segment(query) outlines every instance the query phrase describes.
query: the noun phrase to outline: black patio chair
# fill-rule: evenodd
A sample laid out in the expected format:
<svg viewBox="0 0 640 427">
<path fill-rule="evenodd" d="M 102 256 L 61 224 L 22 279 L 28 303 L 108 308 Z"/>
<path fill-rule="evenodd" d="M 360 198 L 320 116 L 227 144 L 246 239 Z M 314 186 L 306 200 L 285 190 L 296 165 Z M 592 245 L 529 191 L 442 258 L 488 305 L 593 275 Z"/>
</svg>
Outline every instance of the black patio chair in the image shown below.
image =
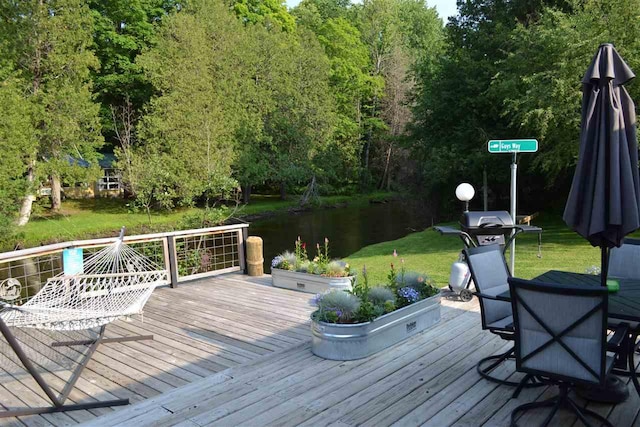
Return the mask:
<svg viewBox="0 0 640 427">
<path fill-rule="evenodd" d="M 612 248 L 609 253 L 609 257 L 608 278 L 629 279 L 640 280 L 640 239 L 625 238 L 622 245 L 617 248 Z M 636 330 L 636 335 L 640 335 L 640 322 L 617 321 L 615 318 L 609 318 L 609 329 L 616 328 L 620 322 L 628 322 L 630 329 Z M 626 365 L 621 362 L 619 367 L 622 369 L 614 369 L 614 373 L 618 375 L 629 375 L 628 371 L 634 359 L 630 359 Z M 629 351 L 640 353 L 640 342 L 633 345 Z"/>
<path fill-rule="evenodd" d="M 547 400 L 519 405 L 511 414 L 511 425 L 515 426 L 517 417 L 521 412 L 537 408 L 548 407 L 553 408 L 541 425 L 547 426 L 559 409 L 564 408 L 572 410 L 584 424 L 590 426 L 587 416 L 594 418 L 601 424 L 612 426 L 603 416 L 577 405 L 569 396 L 570 390 L 577 386 L 604 386 L 608 375 L 614 364 L 617 351 L 621 350 L 628 331 L 627 326 L 622 323 L 607 342 L 607 322 L 608 294 L 606 289 L 601 287 L 569 286 L 510 278 L 509 282 L 515 332 L 515 347 L 516 369 L 526 374 L 524 381 L 527 377 L 536 376 L 546 383 L 559 386 L 559 394 Z M 611 356 L 606 351 L 612 351 Z"/>
<path fill-rule="evenodd" d="M 476 289 L 476 295 L 479 299 L 481 313 L 482 329 L 487 330 L 508 341 L 514 341 L 514 333 L 512 311 L 510 302 L 498 299 L 497 296 L 509 290 L 508 280 L 510 273 L 499 245 L 490 245 L 464 249 L 464 254 L 470 269 Z M 503 353 L 482 358 L 477 365 L 477 371 L 484 378 L 490 381 L 509 386 L 517 386 L 521 383 L 495 377 L 491 374 L 499 365 L 508 360 L 513 359 L 514 347 Z M 535 382 L 528 385 L 536 385 Z"/>
<path fill-rule="evenodd" d="M 640 279 L 640 239 L 625 238 L 622 245 L 620 247 L 611 249 L 609 255 L 608 277 L 615 278 Z"/>
</svg>

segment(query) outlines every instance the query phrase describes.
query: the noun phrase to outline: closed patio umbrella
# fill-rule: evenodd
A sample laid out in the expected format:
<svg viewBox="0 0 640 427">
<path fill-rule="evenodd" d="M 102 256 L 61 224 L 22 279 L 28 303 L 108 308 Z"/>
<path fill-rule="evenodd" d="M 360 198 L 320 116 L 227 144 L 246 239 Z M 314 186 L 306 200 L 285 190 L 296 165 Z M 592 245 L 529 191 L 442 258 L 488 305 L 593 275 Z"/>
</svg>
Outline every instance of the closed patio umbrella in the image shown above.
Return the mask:
<svg viewBox="0 0 640 427">
<path fill-rule="evenodd" d="M 593 245 L 601 248 L 601 267 L 602 285 L 606 286 L 609 248 L 620 246 L 626 235 L 640 228 L 640 181 L 638 167 L 638 149 L 636 135 L 636 119 L 634 103 L 623 85 L 635 77 L 631 70 L 618 53 L 612 44 L 603 44 L 599 48 L 582 81 L 583 85 L 582 120 L 578 162 L 563 217 L 567 225 L 586 239 Z"/>
</svg>

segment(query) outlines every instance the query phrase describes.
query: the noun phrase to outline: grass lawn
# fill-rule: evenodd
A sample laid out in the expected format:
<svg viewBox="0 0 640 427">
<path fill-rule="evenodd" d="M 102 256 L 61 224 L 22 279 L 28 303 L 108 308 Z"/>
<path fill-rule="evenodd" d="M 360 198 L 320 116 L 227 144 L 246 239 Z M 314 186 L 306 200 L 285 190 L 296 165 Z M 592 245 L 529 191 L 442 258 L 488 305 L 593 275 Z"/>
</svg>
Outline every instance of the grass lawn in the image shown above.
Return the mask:
<svg viewBox="0 0 640 427">
<path fill-rule="evenodd" d="M 451 264 L 455 261 L 462 248 L 462 242 L 458 237 L 442 236 L 430 228 L 425 231 L 414 233 L 397 240 L 368 246 L 349 256 L 347 260 L 359 273 L 366 264 L 370 284 L 385 283 L 391 262 L 398 268 L 403 260 L 407 271 L 412 270 L 425 273 L 434 280 L 438 286 L 447 286 Z M 542 241 L 542 257 L 538 258 L 537 236 L 533 235 L 521 235 L 517 238 L 515 276 L 525 278 L 532 278 L 552 269 L 576 272 L 584 272 L 589 266 L 600 266 L 600 250 L 591 246 L 586 240 L 567 228 L 559 215 L 541 214 L 533 223 L 543 228 Z M 397 259 L 392 256 L 394 249 L 399 253 Z"/>
<path fill-rule="evenodd" d="M 146 213 L 142 211 L 134 212 L 123 199 L 86 199 L 82 200 L 64 200 L 60 214 L 53 215 L 46 211 L 33 215 L 29 223 L 19 231 L 21 235 L 19 239 L 22 247 L 26 248 L 46 244 L 65 241 L 112 236 L 117 235 L 122 226 L 126 226 L 129 234 L 142 234 L 152 232 L 177 230 L 183 228 L 180 223 L 185 214 L 201 212 L 200 208 L 191 208 L 177 209 L 170 212 L 153 212 L 150 221 Z M 234 216 L 239 217 L 281 211 L 297 207 L 299 198 L 295 195 L 283 201 L 277 196 L 252 195 L 251 203 L 240 207 Z M 366 203 L 370 200 L 394 197 L 394 193 L 374 193 L 369 195 L 355 196 L 330 196 L 321 198 L 321 206 L 326 205 Z"/>
</svg>

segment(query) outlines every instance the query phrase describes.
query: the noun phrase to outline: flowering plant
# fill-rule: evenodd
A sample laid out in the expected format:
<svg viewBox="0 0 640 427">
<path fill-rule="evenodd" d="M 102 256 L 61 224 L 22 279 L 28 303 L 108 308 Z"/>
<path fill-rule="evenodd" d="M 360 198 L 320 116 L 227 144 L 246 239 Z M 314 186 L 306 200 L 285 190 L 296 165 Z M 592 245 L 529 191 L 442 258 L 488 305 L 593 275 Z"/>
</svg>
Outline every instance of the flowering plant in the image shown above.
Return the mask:
<svg viewBox="0 0 640 427">
<path fill-rule="evenodd" d="M 300 236 L 295 242 L 294 252 L 285 251 L 272 259 L 271 267 L 281 269 L 331 277 L 344 277 L 351 276 L 351 272 L 348 264 L 339 260 L 331 260 L 329 256 L 329 240 L 325 237 L 323 247 L 318 243 L 316 246 L 317 254 L 311 261 L 306 250 L 307 246 L 305 242 L 302 242 Z"/>
<path fill-rule="evenodd" d="M 362 280 L 355 284 L 352 291 L 348 292 L 339 290 L 333 290 L 323 294 L 319 294 L 311 301 L 318 309 L 311 315 L 314 319 L 329 323 L 359 323 L 371 321 L 378 317 L 437 294 L 439 290 L 433 282 L 424 274 L 409 271 L 405 271 L 403 259 L 399 272 L 392 263 L 388 277 L 388 284 L 370 287 L 365 265 L 362 271 Z"/>
</svg>

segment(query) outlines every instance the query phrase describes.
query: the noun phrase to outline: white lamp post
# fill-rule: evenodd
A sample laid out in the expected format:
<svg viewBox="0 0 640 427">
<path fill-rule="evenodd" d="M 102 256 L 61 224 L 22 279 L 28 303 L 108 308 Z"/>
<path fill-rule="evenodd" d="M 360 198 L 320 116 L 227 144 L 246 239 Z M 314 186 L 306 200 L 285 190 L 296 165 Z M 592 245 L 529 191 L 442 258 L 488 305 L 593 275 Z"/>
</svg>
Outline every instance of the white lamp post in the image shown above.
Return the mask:
<svg viewBox="0 0 640 427">
<path fill-rule="evenodd" d="M 472 185 L 468 183 L 460 183 L 457 187 L 455 191 L 456 197 L 461 201 L 465 203 L 465 212 L 468 212 L 469 208 L 469 201 L 475 196 L 475 191 Z"/>
</svg>

